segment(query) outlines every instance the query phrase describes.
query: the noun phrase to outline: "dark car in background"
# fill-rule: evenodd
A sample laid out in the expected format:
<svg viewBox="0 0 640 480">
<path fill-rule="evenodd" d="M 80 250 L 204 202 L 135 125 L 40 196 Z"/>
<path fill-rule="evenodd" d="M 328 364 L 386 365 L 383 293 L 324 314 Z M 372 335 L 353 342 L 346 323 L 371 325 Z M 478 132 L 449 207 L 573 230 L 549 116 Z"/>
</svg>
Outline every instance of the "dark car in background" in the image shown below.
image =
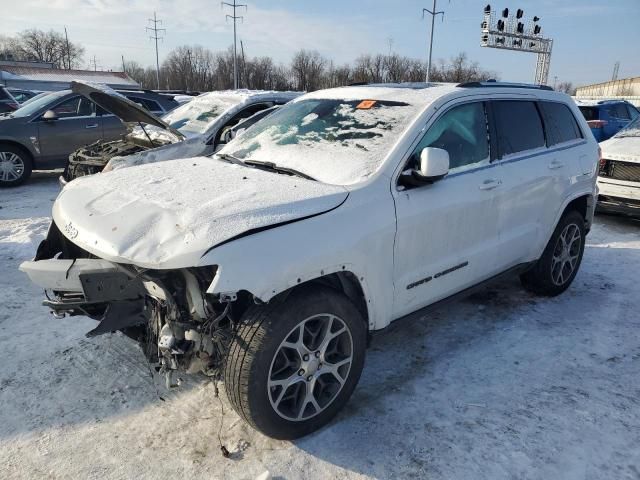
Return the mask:
<svg viewBox="0 0 640 480">
<path fill-rule="evenodd" d="M 640 116 L 640 112 L 635 106 L 628 102 L 623 100 L 611 100 L 593 101 L 579 100 L 576 101 L 581 112 L 587 121 L 589 126 L 597 141 L 601 142 L 610 138 L 627 125 L 631 121 Z"/>
<path fill-rule="evenodd" d="M 15 111 L 18 107 L 19 109 L 19 104 L 15 98 L 11 94 L 6 87 L 0 86 L 0 113 Z"/>
<path fill-rule="evenodd" d="M 8 91 L 19 104 L 23 104 L 27 101 L 44 92 L 38 91 L 34 91 L 9 87 L 6 87 Z"/>
<path fill-rule="evenodd" d="M 23 183 L 28 179 L 33 169 L 47 170 L 65 167 L 70 153 L 86 145 L 101 140 L 109 141 L 119 139 L 126 131 L 125 127 L 118 117 L 107 111 L 81 95 L 66 90 L 48 94 L 29 102 L 20 108 L 0 116 L 0 187 L 15 186 Z M 165 112 L 178 105 L 172 98 L 147 91 L 122 91 L 121 93 L 132 101 L 149 109 L 161 112 Z"/>
</svg>

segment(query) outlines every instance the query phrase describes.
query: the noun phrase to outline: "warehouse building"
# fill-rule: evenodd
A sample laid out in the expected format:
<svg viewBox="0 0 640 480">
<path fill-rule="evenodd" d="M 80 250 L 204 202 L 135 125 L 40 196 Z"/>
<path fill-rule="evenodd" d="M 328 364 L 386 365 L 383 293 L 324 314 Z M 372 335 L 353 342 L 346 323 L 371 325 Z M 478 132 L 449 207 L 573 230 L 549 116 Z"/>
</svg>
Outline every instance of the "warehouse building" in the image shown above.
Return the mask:
<svg viewBox="0 0 640 480">
<path fill-rule="evenodd" d="M 600 96 L 605 97 L 609 97 L 640 96 L 640 77 L 633 77 L 624 79 L 614 80 L 606 82 L 578 87 L 576 90 L 576 96 L 580 97 L 591 96 L 596 97 Z"/>
<path fill-rule="evenodd" d="M 57 69 L 52 63 L 12 61 L 0 61 L 0 85 L 36 91 L 56 91 L 68 89 L 72 80 L 79 80 L 105 84 L 113 88 L 122 89 L 139 89 L 140 85 L 123 72 L 80 70 L 69 70 Z"/>
</svg>

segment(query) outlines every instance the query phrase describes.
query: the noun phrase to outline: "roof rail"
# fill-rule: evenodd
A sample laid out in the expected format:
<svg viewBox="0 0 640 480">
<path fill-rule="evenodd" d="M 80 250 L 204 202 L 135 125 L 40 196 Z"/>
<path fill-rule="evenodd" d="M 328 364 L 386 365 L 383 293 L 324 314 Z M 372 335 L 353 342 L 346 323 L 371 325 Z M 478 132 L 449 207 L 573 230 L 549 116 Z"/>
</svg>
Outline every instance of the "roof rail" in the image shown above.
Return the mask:
<svg viewBox="0 0 640 480">
<path fill-rule="evenodd" d="M 602 100 L 597 102 L 597 104 L 601 104 L 618 103 L 631 103 L 624 99 L 608 99 L 606 100 Z"/>
<path fill-rule="evenodd" d="M 520 83 L 498 82 L 494 79 L 490 79 L 486 81 L 481 81 L 461 83 L 457 85 L 457 87 L 464 88 L 473 88 L 496 87 L 511 88 L 534 89 L 542 90 L 553 91 L 552 87 L 545 85 L 540 85 Z"/>
</svg>

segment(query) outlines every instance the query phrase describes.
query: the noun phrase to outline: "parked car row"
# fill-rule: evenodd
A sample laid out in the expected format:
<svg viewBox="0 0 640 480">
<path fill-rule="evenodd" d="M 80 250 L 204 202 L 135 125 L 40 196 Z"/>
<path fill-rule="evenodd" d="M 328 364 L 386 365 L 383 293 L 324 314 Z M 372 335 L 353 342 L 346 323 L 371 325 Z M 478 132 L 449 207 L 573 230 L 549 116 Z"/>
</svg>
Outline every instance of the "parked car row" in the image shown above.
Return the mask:
<svg viewBox="0 0 640 480">
<path fill-rule="evenodd" d="M 98 321 L 90 336 L 119 330 L 137 341 L 171 386 L 178 372 L 222 376 L 231 405 L 248 424 L 275 438 L 296 438 L 325 426 L 350 399 L 363 369 L 368 336 L 397 320 L 415 318 L 431 307 L 507 273 L 519 273 L 523 286 L 535 294 L 555 296 L 569 288 L 578 271 L 595 210 L 599 147 L 578 107 L 568 96 L 543 87 L 489 82 L 460 84 L 399 84 L 350 86 L 285 97 L 265 94 L 211 94 L 199 97 L 159 120 L 107 89 L 78 85 L 69 94 L 95 111 L 103 107 L 140 126 L 120 142 L 96 146 L 97 170 L 109 161 L 108 171 L 70 180 L 53 204 L 52 224 L 33 261 L 22 263 L 21 270 L 48 292 L 44 302 L 57 316 L 85 315 Z M 240 121 L 257 114 L 264 116 L 230 141 Z M 132 157 L 114 157 L 122 152 L 139 145 Z"/>
<path fill-rule="evenodd" d="M 251 91 L 247 90 L 213 92 L 200 95 L 159 118 L 119 93 L 105 87 L 74 82 L 71 90 L 94 102 L 106 110 L 116 113 L 127 129 L 127 133 L 123 138 L 113 141 L 100 141 L 75 151 L 69 158 L 69 163 L 61 180 L 63 184 L 80 176 L 101 172 L 106 166 L 109 170 L 134 165 L 211 154 L 230 140 L 235 126 L 244 122 L 244 128 L 257 121 L 272 107 L 282 105 L 297 97 L 300 93 L 290 92 Z"/>
<path fill-rule="evenodd" d="M 122 137 L 126 130 L 120 119 L 110 111 L 104 109 L 88 98 L 68 90 L 39 95 L 26 102 L 21 107 L 0 116 L 0 187 L 20 185 L 28 179 L 33 169 L 41 169 L 45 170 L 65 167 L 71 153 L 80 148 L 100 140 L 112 141 Z M 144 91 L 121 91 L 122 95 L 134 102 L 159 113 L 168 111 L 177 106 L 177 102 L 166 96 Z"/>
</svg>

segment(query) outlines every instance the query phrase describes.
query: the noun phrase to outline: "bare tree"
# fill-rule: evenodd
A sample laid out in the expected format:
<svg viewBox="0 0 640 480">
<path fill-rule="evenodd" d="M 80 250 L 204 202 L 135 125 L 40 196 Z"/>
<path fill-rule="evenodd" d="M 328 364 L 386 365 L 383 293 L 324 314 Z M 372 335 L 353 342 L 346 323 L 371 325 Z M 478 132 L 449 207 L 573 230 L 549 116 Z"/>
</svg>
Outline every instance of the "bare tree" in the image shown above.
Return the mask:
<svg viewBox="0 0 640 480">
<path fill-rule="evenodd" d="M 52 29 L 48 32 L 36 29 L 24 30 L 19 34 L 15 44 L 15 53 L 16 59 L 23 60 L 31 60 L 54 63 L 57 67 L 69 69 L 77 68 L 82 64 L 82 60 L 84 53 L 84 49 L 81 45 L 71 42 L 67 42 L 65 37 Z"/>
<path fill-rule="evenodd" d="M 443 82 L 452 82 L 459 83 L 477 81 L 485 81 L 492 78 L 497 80 L 497 73 L 481 69 L 478 62 L 469 62 L 466 52 L 462 52 L 451 58 L 447 65 L 442 59 L 432 73 L 432 80 Z"/>
<path fill-rule="evenodd" d="M 294 56 L 291 65 L 291 70 L 296 82 L 296 88 L 301 91 L 311 91 L 316 90 L 322 87 L 323 74 L 328 61 L 316 51 L 308 51 L 303 49 L 297 52 Z"/>
<path fill-rule="evenodd" d="M 557 85 L 556 89 L 557 91 L 569 94 L 570 95 L 575 95 L 576 88 L 574 86 L 572 82 L 561 82 Z"/>
</svg>

